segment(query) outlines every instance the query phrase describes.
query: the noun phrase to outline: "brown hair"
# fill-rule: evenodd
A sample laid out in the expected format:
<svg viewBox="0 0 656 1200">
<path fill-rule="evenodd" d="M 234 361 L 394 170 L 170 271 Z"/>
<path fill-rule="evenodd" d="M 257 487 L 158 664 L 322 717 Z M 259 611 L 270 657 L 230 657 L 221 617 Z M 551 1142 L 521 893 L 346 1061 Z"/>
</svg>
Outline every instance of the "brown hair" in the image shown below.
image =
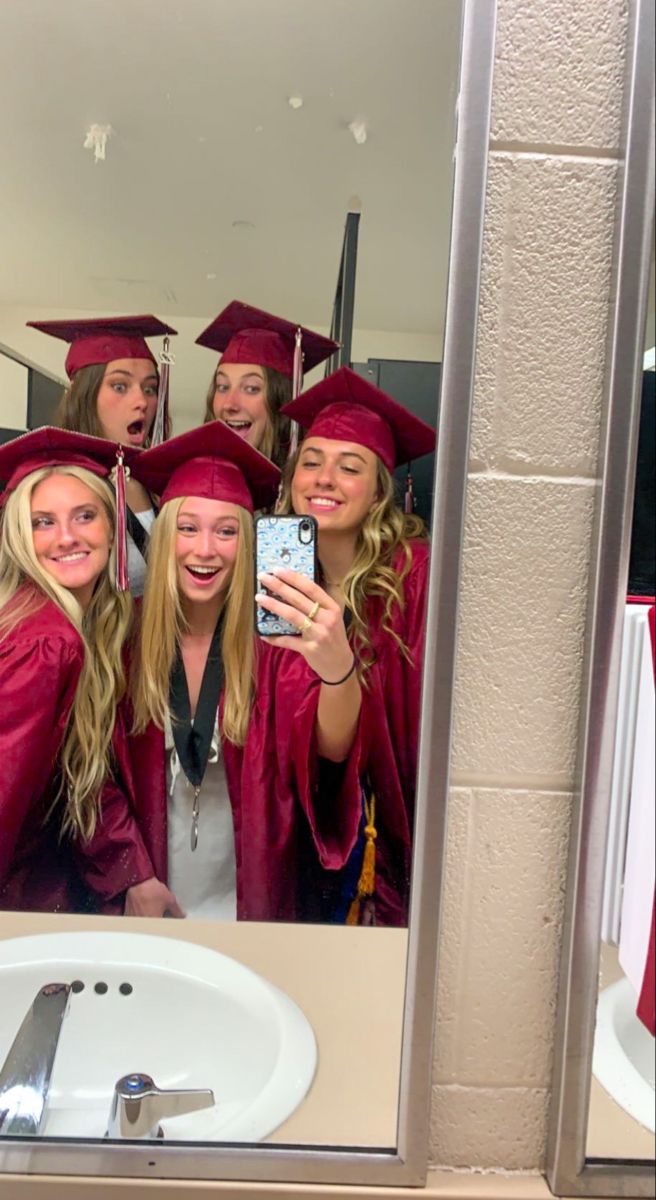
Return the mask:
<svg viewBox="0 0 656 1200">
<path fill-rule="evenodd" d="M 268 421 L 262 444 L 257 449 L 282 469 L 287 456 L 290 423 L 288 418 L 280 416 L 281 407 L 292 400 L 292 382 L 290 378 L 271 368 L 261 367 L 265 384 L 265 399 Z M 216 388 L 216 369 L 210 382 L 206 398 L 206 405 L 203 423 L 208 423 L 215 420 L 213 405 Z"/>
<path fill-rule="evenodd" d="M 85 366 L 77 371 L 62 396 L 55 414 L 54 423 L 57 427 L 102 438 L 104 435 L 97 411 L 97 399 L 106 371 L 108 363 Z M 150 430 L 144 444 L 144 449 L 150 445 Z M 153 360 L 153 371 L 159 376 L 156 365 Z"/>
</svg>

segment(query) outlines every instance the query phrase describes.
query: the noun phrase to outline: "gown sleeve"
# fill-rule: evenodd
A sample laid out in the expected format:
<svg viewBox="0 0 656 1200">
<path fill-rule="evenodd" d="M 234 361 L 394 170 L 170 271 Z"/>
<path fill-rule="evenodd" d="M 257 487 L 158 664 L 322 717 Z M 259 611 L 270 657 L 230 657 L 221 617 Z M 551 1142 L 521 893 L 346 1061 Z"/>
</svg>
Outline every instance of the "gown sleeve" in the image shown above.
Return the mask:
<svg viewBox="0 0 656 1200">
<path fill-rule="evenodd" d="M 6 879 L 18 839 L 31 808 L 44 793 L 53 773 L 82 667 L 83 651 L 81 640 L 74 641 L 58 636 L 20 639 L 9 634 L 0 645 L 0 887 Z"/>
<path fill-rule="evenodd" d="M 95 832 L 89 841 L 77 840 L 74 851 L 78 868 L 86 885 L 96 896 L 104 912 L 118 912 L 123 910 L 125 893 L 128 888 L 154 876 L 155 871 L 137 822 L 131 798 L 135 794 L 128 738 L 130 718 L 126 702 L 118 706 L 112 742 L 113 774 L 106 779 L 100 798 L 100 810 Z"/>
<path fill-rule="evenodd" d="M 296 652 L 267 647 L 271 660 L 269 666 L 273 679 L 272 691 L 275 697 L 275 740 L 280 774 L 293 791 L 307 820 L 320 863 L 325 869 L 336 870 L 345 864 L 358 836 L 361 812 L 360 773 L 360 735 L 359 722 L 349 755 L 343 763 L 337 764 L 322 759 L 317 750 L 316 725 L 321 682 Z"/>
</svg>

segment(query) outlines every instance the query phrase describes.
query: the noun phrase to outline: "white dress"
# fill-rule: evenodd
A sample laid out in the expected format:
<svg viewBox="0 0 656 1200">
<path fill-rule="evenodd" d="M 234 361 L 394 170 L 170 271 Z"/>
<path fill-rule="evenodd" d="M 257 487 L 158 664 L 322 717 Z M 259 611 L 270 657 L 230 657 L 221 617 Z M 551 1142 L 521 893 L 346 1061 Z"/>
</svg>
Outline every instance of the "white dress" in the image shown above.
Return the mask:
<svg viewBox="0 0 656 1200">
<path fill-rule="evenodd" d="M 143 596 L 146 574 L 146 563 L 130 534 L 127 533 L 127 548 L 128 556 L 127 563 L 131 594 L 135 597 Z M 156 515 L 153 508 L 134 514 L 149 537 Z"/>
<path fill-rule="evenodd" d="M 236 867 L 233 820 L 221 750 L 217 716 L 200 797 L 197 846 L 193 852 L 190 845 L 194 789 L 184 774 L 175 749 L 170 723 L 166 727 L 167 775 L 168 885 L 188 917 L 227 921 L 236 919 Z"/>
</svg>

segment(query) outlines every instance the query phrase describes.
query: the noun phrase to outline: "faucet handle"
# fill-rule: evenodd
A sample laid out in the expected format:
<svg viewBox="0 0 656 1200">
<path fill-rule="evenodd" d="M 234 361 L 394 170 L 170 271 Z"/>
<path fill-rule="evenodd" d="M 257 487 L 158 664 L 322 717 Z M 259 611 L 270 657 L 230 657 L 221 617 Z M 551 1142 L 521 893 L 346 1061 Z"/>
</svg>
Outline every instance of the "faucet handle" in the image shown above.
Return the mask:
<svg viewBox="0 0 656 1200">
<path fill-rule="evenodd" d="M 115 1086 L 106 1137 L 112 1138 L 139 1138 L 148 1139 L 164 1136 L 158 1124 L 160 1120 L 186 1114 L 213 1106 L 216 1101 L 212 1089 L 159 1089 L 149 1075 L 142 1073 L 133 1073 L 118 1080 Z"/>
</svg>

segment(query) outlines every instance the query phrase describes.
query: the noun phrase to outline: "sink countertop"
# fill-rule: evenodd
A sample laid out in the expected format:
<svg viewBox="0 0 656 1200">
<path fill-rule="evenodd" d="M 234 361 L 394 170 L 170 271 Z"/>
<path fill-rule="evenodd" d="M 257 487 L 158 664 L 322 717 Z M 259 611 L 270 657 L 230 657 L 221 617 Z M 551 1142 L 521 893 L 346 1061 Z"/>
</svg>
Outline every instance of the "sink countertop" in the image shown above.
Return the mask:
<svg viewBox="0 0 656 1200">
<path fill-rule="evenodd" d="M 407 942 L 407 930 L 281 924 L 243 923 L 0 912 L 0 940 L 43 933 L 99 930 L 153 934 L 196 943 L 232 957 L 280 988 L 299 1005 L 315 1031 L 319 1055 L 317 1073 L 309 1092 L 297 1110 L 267 1139 L 268 1143 L 285 1143 L 390 1147 L 396 1144 L 397 1105 Z"/>
</svg>

